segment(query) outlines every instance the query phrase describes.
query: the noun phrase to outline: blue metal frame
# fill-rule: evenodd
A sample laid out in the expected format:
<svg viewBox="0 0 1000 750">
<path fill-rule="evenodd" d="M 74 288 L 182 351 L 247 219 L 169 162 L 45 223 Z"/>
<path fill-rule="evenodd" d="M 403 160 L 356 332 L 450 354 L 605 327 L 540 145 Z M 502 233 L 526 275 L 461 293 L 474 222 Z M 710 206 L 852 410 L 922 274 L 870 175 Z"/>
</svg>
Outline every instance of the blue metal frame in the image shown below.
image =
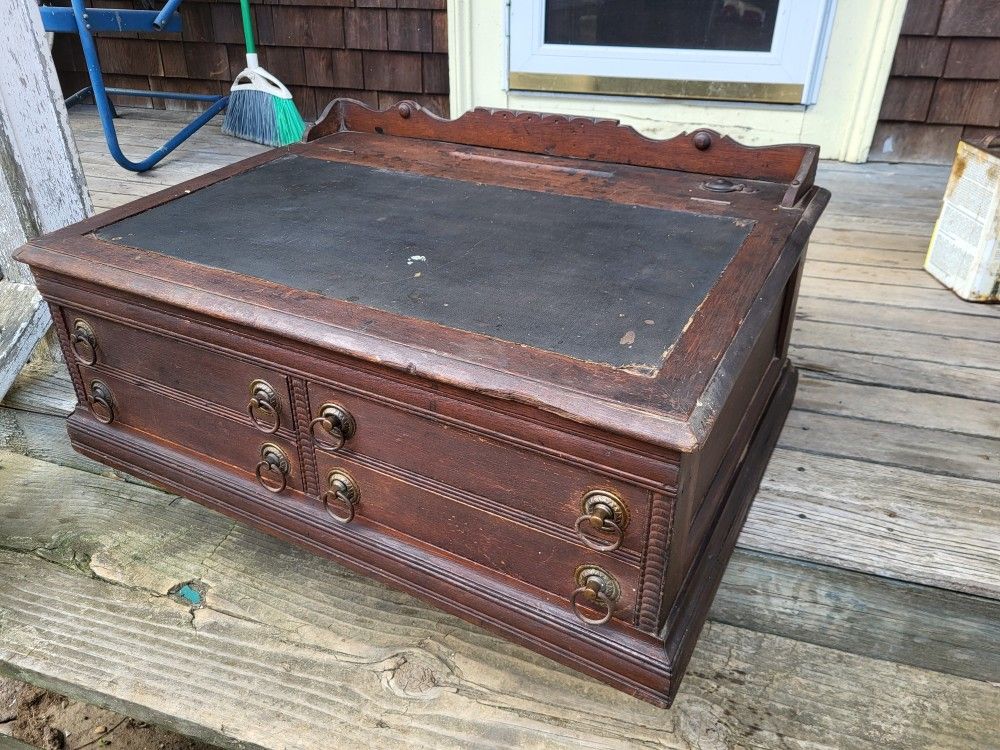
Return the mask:
<svg viewBox="0 0 1000 750">
<path fill-rule="evenodd" d="M 97 50 L 91 31 L 127 31 L 134 32 L 181 31 L 181 18 L 175 13 L 182 0 L 169 0 L 160 12 L 150 11 L 117 11 L 101 9 L 88 9 L 82 0 L 71 0 L 71 8 L 44 6 L 39 7 L 45 31 L 79 34 L 91 85 L 75 93 L 66 100 L 67 107 L 89 97 L 94 99 L 111 156 L 123 168 L 138 172 L 149 170 L 227 106 L 228 96 L 151 91 L 105 87 Z M 117 114 L 110 99 L 111 93 L 153 98 L 211 102 L 212 105 L 146 158 L 137 162 L 128 159 L 121 150 L 113 121 Z"/>
</svg>

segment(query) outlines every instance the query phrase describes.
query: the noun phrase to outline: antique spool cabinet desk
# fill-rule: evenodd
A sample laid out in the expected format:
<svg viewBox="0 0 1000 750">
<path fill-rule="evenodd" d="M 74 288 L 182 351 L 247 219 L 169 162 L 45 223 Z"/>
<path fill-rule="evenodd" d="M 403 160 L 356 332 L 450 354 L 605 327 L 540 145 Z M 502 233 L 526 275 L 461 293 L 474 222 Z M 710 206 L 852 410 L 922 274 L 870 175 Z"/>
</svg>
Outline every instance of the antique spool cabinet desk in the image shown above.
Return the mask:
<svg viewBox="0 0 1000 750">
<path fill-rule="evenodd" d="M 616 122 L 478 109 L 454 121 L 440 120 L 409 101 L 379 113 L 350 100 L 337 100 L 310 131 L 306 143 L 252 158 L 34 241 L 19 251 L 49 303 L 80 403 L 68 426 L 77 450 L 371 575 L 643 699 L 665 706 L 671 702 L 791 401 L 796 379 L 786 353 L 804 247 L 829 194 L 813 185 L 818 150 L 800 145 L 748 149 L 707 129 L 655 142 Z"/>
</svg>

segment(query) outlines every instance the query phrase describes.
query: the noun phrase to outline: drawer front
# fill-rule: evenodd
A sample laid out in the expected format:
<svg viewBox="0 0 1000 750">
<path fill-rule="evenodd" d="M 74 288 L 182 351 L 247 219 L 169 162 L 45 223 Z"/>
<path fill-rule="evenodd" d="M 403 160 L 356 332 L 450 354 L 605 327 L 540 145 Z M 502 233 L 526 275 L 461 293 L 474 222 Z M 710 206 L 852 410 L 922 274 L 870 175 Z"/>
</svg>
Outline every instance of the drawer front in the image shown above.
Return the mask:
<svg viewBox="0 0 1000 750">
<path fill-rule="evenodd" d="M 279 435 L 266 435 L 247 424 L 204 411 L 182 400 L 128 380 L 121 376 L 81 365 L 80 370 L 88 398 L 87 406 L 97 419 L 112 425 L 136 429 L 228 465 L 241 472 L 254 476 L 260 463 L 264 461 L 266 465 L 261 467 L 261 483 L 284 492 L 301 491 L 303 487 L 295 443 Z M 269 451 L 265 458 L 264 447 L 270 444 L 280 452 Z"/>
<path fill-rule="evenodd" d="M 147 332 L 92 315 L 64 309 L 63 315 L 71 340 L 72 353 L 66 354 L 80 364 L 121 371 L 221 407 L 250 421 L 251 384 L 261 380 L 269 386 L 274 398 L 274 416 L 264 409 L 255 408 L 255 419 L 269 431 L 276 417 L 280 428 L 292 429 L 292 414 L 286 377 L 277 371 L 202 348 L 194 344 Z M 92 337 L 93 343 L 87 341 L 88 336 Z"/>
<path fill-rule="evenodd" d="M 638 567 L 613 557 L 602 555 L 546 533 L 535 526 L 479 507 L 450 493 L 447 487 L 420 484 L 417 477 L 408 481 L 345 456 L 319 456 L 320 488 L 327 488 L 330 475 L 349 477 L 357 494 L 352 519 L 344 526 L 348 531 L 354 524 L 374 524 L 384 528 L 387 534 L 399 534 L 486 567 L 564 598 L 569 608 L 571 595 L 580 586 L 575 574 L 581 566 L 597 565 L 613 577 L 621 590 L 614 607 L 614 618 L 627 621 L 634 619 L 639 571 Z M 352 515 L 347 502 L 332 493 L 323 499 L 332 514 L 344 518 Z"/>
<path fill-rule="evenodd" d="M 575 522 L 584 512 L 584 498 L 589 492 L 604 490 L 617 497 L 624 509 L 625 522 L 620 547 L 638 554 L 643 548 L 650 496 L 648 491 L 545 456 L 531 450 L 475 433 L 445 421 L 423 416 L 358 395 L 310 383 L 308 387 L 310 407 L 314 418 L 319 416 L 325 404 L 337 405 L 350 414 L 355 425 L 354 433 L 338 452 L 323 447 L 331 441 L 321 425 L 314 425 L 312 437 L 318 456 L 354 455 L 365 456 L 467 492 L 487 498 L 524 514 L 544 519 L 575 535 Z M 591 536 L 600 543 L 608 543 L 609 535 L 597 533 Z"/>
</svg>

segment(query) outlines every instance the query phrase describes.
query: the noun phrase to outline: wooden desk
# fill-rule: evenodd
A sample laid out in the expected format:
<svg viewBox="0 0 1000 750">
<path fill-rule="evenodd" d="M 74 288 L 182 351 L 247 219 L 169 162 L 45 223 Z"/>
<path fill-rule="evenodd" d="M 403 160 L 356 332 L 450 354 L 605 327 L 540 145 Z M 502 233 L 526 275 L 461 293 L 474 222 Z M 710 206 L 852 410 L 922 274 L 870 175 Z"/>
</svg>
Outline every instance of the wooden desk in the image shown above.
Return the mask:
<svg viewBox="0 0 1000 750">
<path fill-rule="evenodd" d="M 669 706 L 792 400 L 796 377 L 786 353 L 805 243 L 830 194 L 812 185 L 818 150 L 798 145 L 750 149 L 706 129 L 659 144 L 613 122 L 485 110 L 444 122 L 407 101 L 383 113 L 340 99 L 311 130 L 306 144 L 262 155 L 33 242 L 21 250 L 53 312 L 81 407 L 70 417 L 70 435 L 78 450 L 382 579 L 641 698 Z"/>
</svg>

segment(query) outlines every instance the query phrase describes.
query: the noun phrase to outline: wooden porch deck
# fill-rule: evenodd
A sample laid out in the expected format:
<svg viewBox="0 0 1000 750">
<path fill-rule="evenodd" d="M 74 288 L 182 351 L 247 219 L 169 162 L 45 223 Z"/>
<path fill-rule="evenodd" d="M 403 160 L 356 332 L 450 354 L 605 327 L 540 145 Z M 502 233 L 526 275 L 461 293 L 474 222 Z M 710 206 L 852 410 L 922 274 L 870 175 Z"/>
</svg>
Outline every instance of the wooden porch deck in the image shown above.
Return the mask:
<svg viewBox="0 0 1000 750">
<path fill-rule="evenodd" d="M 818 181 L 835 195 L 810 247 L 792 345 L 802 375 L 796 401 L 673 709 L 656 710 L 412 599 L 72 453 L 62 424 L 75 399 L 61 367 L 29 365 L 0 409 L 0 671 L 224 746 L 262 748 L 369 747 L 953 748 L 1000 748 L 1000 308 L 963 303 L 919 268 L 948 174 L 944 167 L 823 164 Z M 77 107 L 70 116 L 96 207 L 105 209 L 256 152 L 258 148 L 207 128 L 149 175 L 132 175 L 109 161 L 93 111 Z M 174 113 L 127 109 L 120 126 L 125 151 L 147 151 L 176 126 Z M 173 592 L 191 581 L 205 594 L 199 607 Z"/>
</svg>

